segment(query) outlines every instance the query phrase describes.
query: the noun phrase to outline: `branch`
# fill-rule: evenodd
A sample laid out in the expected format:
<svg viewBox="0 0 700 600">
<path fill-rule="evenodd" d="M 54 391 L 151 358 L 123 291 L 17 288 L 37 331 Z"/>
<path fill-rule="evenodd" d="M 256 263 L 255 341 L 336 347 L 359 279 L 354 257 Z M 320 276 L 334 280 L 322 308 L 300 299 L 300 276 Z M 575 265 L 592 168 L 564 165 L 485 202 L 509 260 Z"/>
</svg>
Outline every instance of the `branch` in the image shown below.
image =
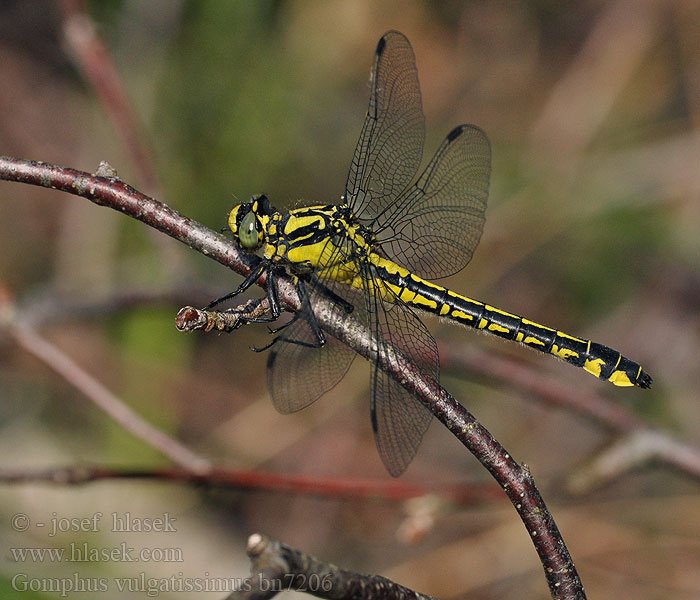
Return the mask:
<svg viewBox="0 0 700 600">
<path fill-rule="evenodd" d="M 434 600 L 429 596 L 418 593 L 381 576 L 359 574 L 319 560 L 312 556 L 256 533 L 248 538 L 246 551 L 251 561 L 251 576 L 242 582 L 238 590 L 231 593 L 226 600 L 263 600 L 274 597 L 279 592 L 290 590 L 300 591 L 329 600 Z"/>
<path fill-rule="evenodd" d="M 397 352 L 390 352 L 377 362 L 378 366 L 390 374 L 429 408 L 432 412 L 488 470 L 507 494 L 525 525 L 544 568 L 546 578 L 553 598 L 586 598 L 579 577 L 559 531 L 536 487 L 528 467 L 517 463 L 480 423 L 439 384 L 421 372 L 419 368 Z M 254 260 L 243 253 L 230 241 L 159 202 L 142 194 L 115 178 L 94 176 L 87 173 L 31 161 L 0 157 L 0 178 L 54 188 L 84 197 L 102 206 L 108 206 L 144 222 L 246 276 Z M 323 329 L 352 348 L 367 359 L 376 359 L 376 344 L 363 326 L 355 318 L 333 319 L 334 311 L 329 302 L 320 301 L 315 308 L 315 315 Z M 280 278 L 278 287 L 279 299 L 291 309 L 298 309 L 298 300 L 289 279 Z M 264 285 L 264 276 L 257 282 Z"/>
<path fill-rule="evenodd" d="M 342 320 L 334 319 L 334 307 L 325 302 L 318 302 L 314 307 L 314 314 L 324 330 L 348 345 L 369 360 L 377 360 L 377 364 L 423 402 L 429 409 L 482 464 L 503 488 L 527 527 L 544 568 L 553 598 L 585 598 L 578 575 L 558 529 L 535 485 L 528 467 L 517 463 L 478 421 L 443 388 L 397 351 L 388 352 L 379 358 L 373 350 L 379 344 L 351 313 Z M 188 307 L 181 310 L 177 317 L 177 327 L 184 331 L 197 329 L 231 331 L 240 325 L 239 317 L 248 308 L 253 311 L 260 310 L 261 302 L 252 301 L 236 309 L 224 312 L 200 310 Z"/>
<path fill-rule="evenodd" d="M 600 452 L 568 478 L 568 490 L 574 493 L 587 493 L 613 481 L 618 481 L 623 475 L 655 463 L 671 467 L 700 481 L 700 452 L 691 446 L 677 441 L 662 432 L 656 432 L 650 429 L 640 429 L 628 433 Z"/>
</svg>

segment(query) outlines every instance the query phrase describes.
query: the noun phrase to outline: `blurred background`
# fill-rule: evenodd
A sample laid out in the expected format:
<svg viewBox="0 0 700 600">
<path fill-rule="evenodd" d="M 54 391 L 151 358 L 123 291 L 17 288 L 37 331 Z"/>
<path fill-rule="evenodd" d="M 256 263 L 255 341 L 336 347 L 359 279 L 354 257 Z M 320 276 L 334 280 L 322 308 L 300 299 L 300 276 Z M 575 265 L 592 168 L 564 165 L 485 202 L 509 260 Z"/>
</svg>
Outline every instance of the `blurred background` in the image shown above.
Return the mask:
<svg viewBox="0 0 700 600">
<path fill-rule="evenodd" d="M 228 2 L 176 1 L 24 2 L 0 1 L 0 153 L 93 171 L 106 159 L 123 180 L 215 230 L 223 226 L 232 204 L 264 191 L 278 207 L 337 201 L 366 110 L 369 72 L 377 39 L 390 28 L 407 34 L 417 57 L 427 127 L 426 160 L 453 126 L 467 121 L 486 130 L 493 147 L 492 183 L 484 237 L 469 267 L 445 282 L 451 289 L 617 349 L 642 364 L 655 380 L 651 391 L 613 387 L 556 360 L 431 319 L 425 321 L 451 358 L 443 365 L 442 384 L 481 421 L 517 460 L 528 464 L 562 532 L 590 598 L 700 598 L 700 507 L 697 478 L 665 459 L 633 466 L 588 487 L 573 484 L 611 445 L 624 443 L 630 434 L 523 391 L 507 376 L 498 378 L 460 368 L 459 352 L 504 357 L 573 395 L 591 395 L 645 421 L 671 443 L 697 444 L 700 424 L 700 4 L 689 1 L 477 2 Z M 369 421 L 367 364 L 358 359 L 346 379 L 318 403 L 296 415 L 277 415 L 265 389 L 265 357 L 248 350 L 270 340 L 264 326 L 252 326 L 228 335 L 177 333 L 172 322 L 180 305 L 199 305 L 232 289 L 241 277 L 134 220 L 67 194 L 14 183 L 0 182 L 0 286 L 19 317 L 33 320 L 35 330 L 152 424 L 219 466 L 330 478 L 368 478 L 389 482 L 374 445 Z M 437 598 L 543 598 L 549 593 L 527 533 L 504 494 L 463 505 L 310 496 L 265 490 L 239 491 L 165 482 L 116 480 L 76 486 L 29 483 L 0 485 L 1 590 L 3 598 L 56 598 L 56 593 L 17 590 L 23 581 L 57 578 L 105 578 L 110 587 L 97 598 L 145 597 L 116 590 L 115 577 L 236 578 L 248 574 L 245 538 L 257 530 L 356 571 L 381 574 Z M 168 460 L 126 432 L 36 356 L 0 329 L 0 467 L 27 472 L 83 463 L 146 469 L 168 466 Z M 402 480 L 432 489 L 456 483 L 475 490 L 495 485 L 479 463 L 435 422 Z M 69 548 L 72 542 L 98 547 L 181 548 L 182 562 L 21 560 L 11 548 Z M 167 513 L 178 520 L 176 533 L 111 532 L 111 513 L 153 518 Z M 104 513 L 99 531 L 68 531 L 51 537 L 34 523 Z M 109 63 L 121 81 L 123 98 L 109 91 Z M 24 532 L 12 527 L 15 514 L 26 514 L 33 525 Z M 162 598 L 202 598 L 165 587 Z M 105 46 L 89 63 L 91 34 Z"/>
</svg>

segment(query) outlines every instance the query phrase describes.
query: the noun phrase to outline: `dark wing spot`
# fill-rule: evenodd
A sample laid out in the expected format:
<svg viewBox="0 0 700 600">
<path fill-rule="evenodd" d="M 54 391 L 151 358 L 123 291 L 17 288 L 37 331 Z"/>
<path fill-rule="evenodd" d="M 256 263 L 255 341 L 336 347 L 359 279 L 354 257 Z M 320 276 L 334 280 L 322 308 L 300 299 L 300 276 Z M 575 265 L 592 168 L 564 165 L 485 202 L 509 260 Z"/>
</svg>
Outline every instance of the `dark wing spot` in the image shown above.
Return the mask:
<svg viewBox="0 0 700 600">
<path fill-rule="evenodd" d="M 465 127 L 461 125 L 456 127 L 447 135 L 447 140 L 450 142 L 454 141 L 457 138 L 463 133 L 464 128 Z"/>
</svg>

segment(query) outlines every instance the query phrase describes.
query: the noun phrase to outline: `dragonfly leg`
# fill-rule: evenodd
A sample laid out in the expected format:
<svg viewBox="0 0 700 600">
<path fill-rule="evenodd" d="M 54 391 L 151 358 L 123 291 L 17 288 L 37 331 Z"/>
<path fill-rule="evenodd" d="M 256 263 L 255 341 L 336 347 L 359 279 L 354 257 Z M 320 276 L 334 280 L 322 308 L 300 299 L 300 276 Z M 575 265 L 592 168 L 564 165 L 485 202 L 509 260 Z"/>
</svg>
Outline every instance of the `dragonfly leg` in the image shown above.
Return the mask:
<svg viewBox="0 0 700 600">
<path fill-rule="evenodd" d="M 284 324 L 276 329 L 270 329 L 270 333 L 275 333 L 284 329 L 293 323 L 299 318 L 305 318 L 317 341 L 311 343 L 300 340 L 278 336 L 264 346 L 260 347 L 250 347 L 255 352 L 261 352 L 267 350 L 279 341 L 311 348 L 320 348 L 324 346 L 326 342 L 325 336 L 313 312 L 305 284 L 301 279 L 298 279 L 295 286 L 301 303 L 300 309 L 289 322 Z"/>
<path fill-rule="evenodd" d="M 295 314 L 290 320 L 284 323 L 279 326 L 274 328 L 270 327 L 268 327 L 268 332 L 273 335 L 278 333 L 282 331 L 294 323 L 297 319 L 297 315 Z"/>
<path fill-rule="evenodd" d="M 250 347 L 251 350 L 255 352 L 262 352 L 267 350 L 277 343 L 281 341 L 285 343 L 316 349 L 323 347 L 325 344 L 325 335 L 323 338 L 323 343 L 318 342 L 312 343 L 306 342 L 299 340 L 289 339 L 279 336 L 274 338 L 271 342 L 261 347 Z M 294 321 L 289 321 L 282 329 L 292 323 Z"/>
<path fill-rule="evenodd" d="M 274 266 L 268 265 L 267 294 L 264 300 L 267 300 L 267 312 L 271 313 L 267 316 L 262 316 L 250 317 L 243 314 L 240 316 L 240 320 L 245 323 L 269 323 L 278 320 L 280 315 L 280 309 L 276 283 L 277 273 Z M 236 309 L 232 309 L 232 312 L 236 312 Z M 252 278 L 252 272 L 249 278 Z"/>
<path fill-rule="evenodd" d="M 269 269 L 270 265 L 270 261 L 263 259 L 260 262 L 238 287 L 233 291 L 209 303 L 205 308 L 205 310 L 209 310 L 225 301 L 238 295 L 246 290 L 253 285 L 266 269 Z"/>
<path fill-rule="evenodd" d="M 274 266 L 271 266 L 268 271 L 267 292 L 267 296 L 269 304 L 271 316 L 271 320 L 277 320 L 280 315 L 280 311 L 279 300 L 277 292 L 277 273 Z"/>
</svg>

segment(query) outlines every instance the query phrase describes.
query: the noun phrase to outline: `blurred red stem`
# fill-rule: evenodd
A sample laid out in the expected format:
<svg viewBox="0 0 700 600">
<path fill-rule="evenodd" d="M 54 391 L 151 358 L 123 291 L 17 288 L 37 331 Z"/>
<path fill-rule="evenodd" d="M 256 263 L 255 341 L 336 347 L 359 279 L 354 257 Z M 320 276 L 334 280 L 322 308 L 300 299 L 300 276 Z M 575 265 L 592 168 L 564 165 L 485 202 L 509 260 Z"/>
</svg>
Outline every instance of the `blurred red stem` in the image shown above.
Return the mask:
<svg viewBox="0 0 700 600">
<path fill-rule="evenodd" d="M 213 467 L 205 473 L 197 473 L 187 469 L 176 467 L 149 469 L 118 468 L 84 465 L 32 471 L 23 469 L 0 470 L 0 481 L 7 483 L 32 483 L 41 482 L 59 484 L 80 484 L 111 479 L 148 479 L 189 483 L 222 488 L 302 494 L 335 499 L 349 499 L 356 498 L 401 501 L 433 494 L 460 505 L 474 505 L 501 497 L 501 492 L 496 486 L 480 484 L 458 485 L 424 485 L 393 480 L 343 479 L 265 472 L 231 470 L 221 467 Z"/>
</svg>

